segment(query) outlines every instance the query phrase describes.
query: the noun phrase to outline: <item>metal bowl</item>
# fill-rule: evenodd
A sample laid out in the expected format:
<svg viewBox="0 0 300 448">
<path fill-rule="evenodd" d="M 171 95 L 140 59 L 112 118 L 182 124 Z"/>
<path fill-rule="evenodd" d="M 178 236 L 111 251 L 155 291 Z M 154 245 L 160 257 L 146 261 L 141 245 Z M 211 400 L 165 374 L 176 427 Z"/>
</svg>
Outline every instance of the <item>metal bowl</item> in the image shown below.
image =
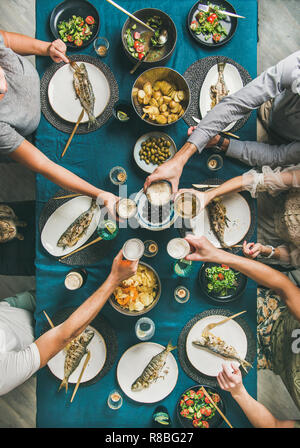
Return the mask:
<svg viewBox="0 0 300 448">
<path fill-rule="evenodd" d="M 191 96 L 190 90 L 186 80 L 176 71 L 170 68 L 164 67 L 159 67 L 155 68 L 151 68 L 142 73 L 136 80 L 133 86 L 131 97 L 132 103 L 135 110 L 141 119 L 147 123 L 151 124 L 155 126 L 163 127 L 171 125 L 177 122 L 184 117 L 187 110 L 190 104 Z M 185 94 L 185 99 L 180 103 L 184 109 L 184 114 L 180 118 L 175 121 L 171 123 L 163 124 L 159 124 L 152 121 L 146 118 L 142 118 L 143 114 L 143 105 L 140 105 L 137 99 L 137 95 L 133 94 L 135 88 L 141 90 L 146 82 L 150 82 L 152 86 L 157 81 L 161 81 L 163 80 L 167 81 L 176 85 L 177 90 L 182 90 Z"/>
<path fill-rule="evenodd" d="M 161 282 L 158 274 L 155 269 L 148 264 L 143 262 L 139 262 L 139 264 L 145 266 L 149 269 L 152 270 L 155 275 L 157 279 L 158 287 L 155 299 L 153 301 L 148 307 L 146 307 L 141 311 L 131 311 L 125 308 L 118 304 L 113 295 L 110 297 L 109 301 L 112 307 L 122 314 L 130 316 L 138 316 L 144 314 L 145 314 L 149 311 L 154 308 L 154 307 L 157 303 L 160 297 L 161 293 Z"/>
<path fill-rule="evenodd" d="M 165 64 L 169 59 L 173 53 L 176 45 L 177 39 L 177 32 L 176 27 L 173 21 L 168 14 L 158 9 L 150 8 L 144 8 L 133 13 L 133 15 L 142 20 L 145 24 L 149 18 L 156 15 L 160 17 L 162 21 L 162 28 L 167 30 L 168 34 L 168 40 L 164 47 L 164 51 L 162 57 L 157 59 L 154 61 L 144 61 L 141 65 L 145 67 L 149 67 L 157 65 Z M 131 18 L 128 18 L 126 22 L 124 23 L 121 34 L 122 44 L 127 57 L 134 63 L 137 63 L 138 61 L 129 51 L 125 35 L 127 29 L 132 27 L 132 25 L 136 25 L 136 29 L 134 31 L 141 33 L 149 31 L 149 30 Z"/>
</svg>

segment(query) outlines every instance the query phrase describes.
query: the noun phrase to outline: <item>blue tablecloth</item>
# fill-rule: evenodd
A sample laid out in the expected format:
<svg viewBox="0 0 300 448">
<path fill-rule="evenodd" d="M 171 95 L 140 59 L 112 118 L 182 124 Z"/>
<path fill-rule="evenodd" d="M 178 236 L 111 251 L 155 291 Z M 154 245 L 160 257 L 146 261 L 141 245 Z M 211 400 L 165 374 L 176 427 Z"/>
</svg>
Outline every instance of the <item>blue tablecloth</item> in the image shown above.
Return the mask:
<svg viewBox="0 0 300 448">
<path fill-rule="evenodd" d="M 59 156 L 69 136 L 53 128 L 42 115 L 36 135 L 36 145 L 52 160 L 62 165 L 97 186 L 118 193 L 108 178 L 109 170 L 116 165 L 124 166 L 129 175 L 127 185 L 129 194 L 138 191 L 144 183 L 145 175 L 136 168 L 132 155 L 132 150 L 137 137 L 154 128 L 144 123 L 137 117 L 125 126 L 112 118 L 100 129 L 87 135 L 76 135 L 62 162 Z M 58 382 L 45 368 L 38 372 L 37 391 L 37 427 L 148 427 L 155 405 L 142 405 L 134 403 L 125 397 L 123 407 L 117 412 L 109 410 L 106 403 L 108 394 L 116 385 L 116 362 L 109 374 L 92 386 L 80 388 L 73 403 L 69 403 L 72 387 L 67 395 L 62 391 L 58 393 Z M 152 341 L 165 344 L 171 339 L 175 343 L 183 326 L 196 314 L 211 307 L 202 295 L 196 279 L 200 264 L 196 263 L 191 277 L 185 280 L 174 278 L 171 267 L 172 263 L 166 252 L 167 240 L 179 235 L 175 229 L 154 233 L 141 229 L 135 230 L 125 229 L 119 233 L 116 242 L 116 252 L 129 237 L 136 236 L 143 240 L 153 238 L 159 243 L 159 253 L 150 263 L 159 272 L 162 283 L 162 293 L 159 303 L 148 315 L 156 323 L 156 333 Z M 146 3 L 138 0 L 121 0 L 120 4 L 132 12 L 146 6 L 160 9 L 170 14 L 176 25 L 178 33 L 176 50 L 167 65 L 182 73 L 196 60 L 211 55 L 222 55 L 231 57 L 247 69 L 253 78 L 256 74 L 257 12 L 257 0 L 231 0 L 240 14 L 248 18 L 239 21 L 236 34 L 228 44 L 217 50 L 205 50 L 190 37 L 186 25 L 186 18 L 194 0 L 150 0 Z M 70 269 L 43 252 L 38 232 L 36 250 L 37 285 L 36 336 L 40 335 L 45 322 L 42 310 L 46 310 L 51 317 L 59 309 L 69 306 L 78 306 L 101 284 L 108 274 L 114 254 L 93 266 L 88 266 L 88 281 L 80 291 L 69 293 L 64 286 L 64 277 Z M 102 0 L 93 1 L 101 16 L 101 26 L 100 35 L 106 36 L 110 42 L 109 54 L 104 61 L 114 73 L 120 88 L 120 98 L 128 100 L 135 76 L 129 75 L 129 71 L 132 66 L 123 53 L 119 31 L 127 17 Z M 116 329 L 119 343 L 118 360 L 126 349 L 138 342 L 134 330 L 136 319 L 121 315 L 108 304 L 103 308 L 103 314 Z M 181 185 L 190 186 L 192 182 L 199 182 L 212 176 L 205 164 L 209 152 L 204 151 L 201 156 L 195 155 L 185 167 Z M 48 25 L 51 11 L 57 4 L 56 0 L 41 0 L 36 4 L 37 38 L 48 41 L 52 39 Z M 242 299 L 227 308 L 236 312 L 247 308 L 247 321 L 256 333 L 256 285 L 250 281 Z M 195 383 L 183 372 L 179 364 L 179 376 L 176 389 L 162 402 L 167 408 L 175 420 L 175 404 L 181 392 Z M 37 220 L 43 206 L 59 188 L 38 174 L 37 179 Z M 235 427 L 246 427 L 250 424 L 236 403 L 225 393 L 225 398 L 228 418 Z M 225 159 L 223 168 L 219 172 L 219 177 L 227 179 L 242 173 L 247 168 L 239 163 Z M 178 148 L 186 141 L 187 125 L 182 121 L 167 128 L 167 132 L 174 138 Z M 173 297 L 173 289 L 180 283 L 185 283 L 191 292 L 191 300 L 185 305 L 177 304 Z M 256 125 L 254 113 L 239 133 L 242 140 L 256 140 Z M 251 395 L 256 397 L 256 370 L 255 365 L 243 382 Z M 37 68 L 41 76 L 51 62 L 49 58 L 37 57 Z M 91 45 L 81 53 L 94 55 Z"/>
</svg>

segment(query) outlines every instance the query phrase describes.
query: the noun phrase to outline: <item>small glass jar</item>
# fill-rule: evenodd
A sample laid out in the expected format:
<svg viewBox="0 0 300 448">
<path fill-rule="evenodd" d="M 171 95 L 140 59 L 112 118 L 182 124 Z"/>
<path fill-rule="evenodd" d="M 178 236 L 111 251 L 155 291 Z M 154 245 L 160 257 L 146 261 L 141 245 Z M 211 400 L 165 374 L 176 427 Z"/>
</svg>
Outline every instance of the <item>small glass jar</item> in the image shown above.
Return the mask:
<svg viewBox="0 0 300 448">
<path fill-rule="evenodd" d="M 109 48 L 109 44 L 108 40 L 104 37 L 98 36 L 94 41 L 94 48 L 97 55 L 101 57 L 105 57 L 107 54 Z"/>
<path fill-rule="evenodd" d="M 154 257 L 158 252 L 158 244 L 154 241 L 152 240 L 148 240 L 144 242 L 145 249 L 144 254 L 144 256 L 149 257 Z"/>
<path fill-rule="evenodd" d="M 155 325 L 153 321 L 149 318 L 145 317 L 141 317 L 136 323 L 135 327 L 136 337 L 142 341 L 146 341 L 152 338 L 155 332 Z"/>
<path fill-rule="evenodd" d="M 216 171 L 222 168 L 223 166 L 223 158 L 221 155 L 217 154 L 212 154 L 207 160 L 207 166 L 210 170 L 215 171 Z"/>
<path fill-rule="evenodd" d="M 97 231 L 98 235 L 104 240 L 110 240 L 114 239 L 117 235 L 119 230 L 117 225 L 114 221 L 110 220 L 105 220 L 98 224 Z"/>
<path fill-rule="evenodd" d="M 87 279 L 87 272 L 83 269 L 72 269 L 67 275 L 64 282 L 65 286 L 68 290 L 76 290 L 82 287 L 85 283 Z"/>
<path fill-rule="evenodd" d="M 143 256 L 144 252 L 144 244 L 141 240 L 136 238 L 132 238 L 132 239 L 127 240 L 124 244 L 122 249 L 124 258 L 125 258 L 130 261 L 134 261 L 138 260 Z"/>
<path fill-rule="evenodd" d="M 107 403 L 110 408 L 114 410 L 115 410 L 119 409 L 122 405 L 123 403 L 123 399 L 121 395 L 118 390 L 114 390 L 109 394 L 108 398 Z"/>
<path fill-rule="evenodd" d="M 174 292 L 174 297 L 177 302 L 182 304 L 187 302 L 188 301 L 190 297 L 190 293 L 188 289 L 184 286 L 177 286 Z"/>
<path fill-rule="evenodd" d="M 114 185 L 121 185 L 125 183 L 127 179 L 127 175 L 126 171 L 123 167 L 119 166 L 116 166 L 112 168 L 109 173 L 109 177 L 111 181 Z"/>
<path fill-rule="evenodd" d="M 189 277 L 193 269 L 193 266 L 192 261 L 184 259 L 179 259 L 181 260 L 177 260 L 173 268 L 176 275 L 184 278 Z"/>
</svg>

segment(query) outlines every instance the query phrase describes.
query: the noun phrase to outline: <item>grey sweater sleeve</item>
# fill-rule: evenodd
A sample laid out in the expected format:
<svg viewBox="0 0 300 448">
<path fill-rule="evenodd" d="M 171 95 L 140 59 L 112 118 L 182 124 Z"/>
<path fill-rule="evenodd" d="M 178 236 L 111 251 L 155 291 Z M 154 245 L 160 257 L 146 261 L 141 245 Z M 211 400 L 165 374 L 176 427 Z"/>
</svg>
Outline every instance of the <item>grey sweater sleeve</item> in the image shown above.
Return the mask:
<svg viewBox="0 0 300 448">
<path fill-rule="evenodd" d="M 211 138 L 227 127 L 231 123 L 240 119 L 246 114 L 259 107 L 265 102 L 273 98 L 284 90 L 291 88 L 292 79 L 289 75 L 299 66 L 300 55 L 299 51 L 289 56 L 264 72 L 259 76 L 237 92 L 226 97 L 203 118 L 187 141 L 194 144 L 200 153 Z"/>
<path fill-rule="evenodd" d="M 226 153 L 227 156 L 238 159 L 248 165 L 261 167 L 265 165 L 268 165 L 272 167 L 292 165 L 300 162 L 300 142 L 293 142 L 289 144 L 275 145 L 248 141 L 242 142 L 234 140 L 230 140 L 230 143 Z"/>
</svg>

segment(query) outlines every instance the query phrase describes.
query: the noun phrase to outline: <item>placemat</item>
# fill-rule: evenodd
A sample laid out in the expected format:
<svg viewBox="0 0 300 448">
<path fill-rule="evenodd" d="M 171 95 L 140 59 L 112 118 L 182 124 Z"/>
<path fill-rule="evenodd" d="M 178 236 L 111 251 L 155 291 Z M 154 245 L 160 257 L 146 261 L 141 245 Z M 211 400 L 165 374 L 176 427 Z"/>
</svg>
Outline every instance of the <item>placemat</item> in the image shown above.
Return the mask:
<svg viewBox="0 0 300 448">
<path fill-rule="evenodd" d="M 87 134 L 100 128 L 112 115 L 114 104 L 119 100 L 119 91 L 117 82 L 112 72 L 108 66 L 100 60 L 91 56 L 82 54 L 80 55 L 72 55 L 71 59 L 75 61 L 80 61 L 90 63 L 98 67 L 104 74 L 110 86 L 110 96 L 109 101 L 103 112 L 96 119 L 96 123 L 88 129 L 88 123 L 80 123 L 76 131 L 77 134 Z M 45 72 L 41 80 L 40 92 L 41 100 L 41 108 L 42 112 L 48 121 L 55 127 L 61 131 L 72 134 L 75 124 L 64 120 L 54 112 L 49 102 L 48 95 L 48 86 L 51 79 L 56 72 L 58 70 L 66 64 L 62 61 L 60 64 L 53 63 Z"/>
</svg>

